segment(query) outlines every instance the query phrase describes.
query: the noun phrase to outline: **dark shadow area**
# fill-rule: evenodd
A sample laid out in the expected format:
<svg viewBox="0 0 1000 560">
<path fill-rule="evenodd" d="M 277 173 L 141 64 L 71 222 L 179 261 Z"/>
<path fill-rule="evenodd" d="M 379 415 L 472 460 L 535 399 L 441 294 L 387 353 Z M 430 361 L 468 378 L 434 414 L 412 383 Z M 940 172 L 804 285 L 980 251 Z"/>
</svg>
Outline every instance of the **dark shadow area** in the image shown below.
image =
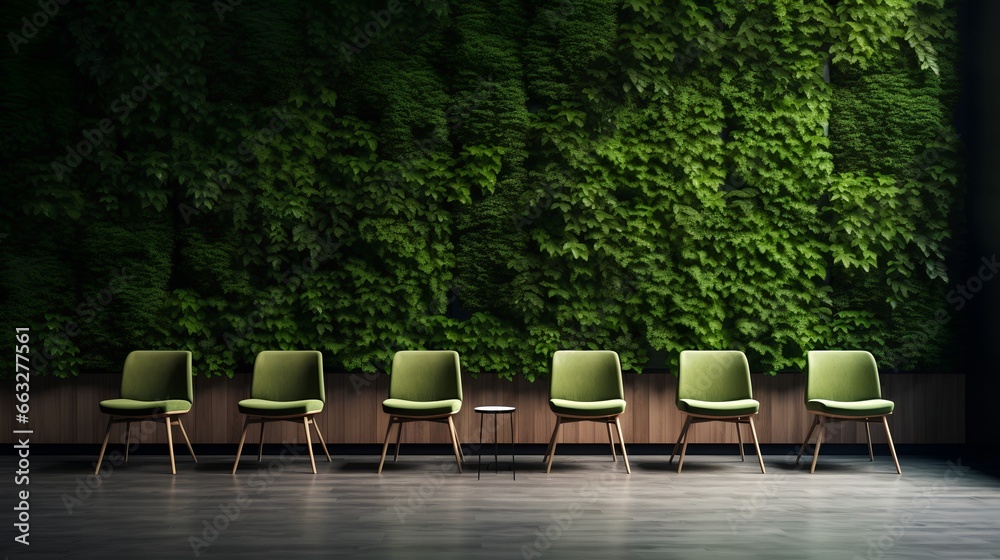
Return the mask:
<svg viewBox="0 0 1000 560">
<path fill-rule="evenodd" d="M 969 224 L 966 275 L 956 280 L 961 281 L 979 274 L 982 259 L 1000 254 L 1000 136 L 1000 107 L 996 102 L 1000 93 L 1000 40 L 996 30 L 1000 24 L 1000 4 L 989 0 L 969 0 L 962 5 L 959 31 L 965 56 L 962 68 L 963 94 L 959 122 L 968 161 L 968 184 L 966 214 Z M 996 473 L 1000 468 L 995 446 L 1000 439 L 1000 415 L 996 414 L 993 402 L 1000 389 L 1000 280 L 982 282 L 982 289 L 969 304 L 963 315 L 966 337 L 973 341 L 973 352 L 966 356 L 962 366 L 967 373 L 966 418 L 968 451 L 966 455 L 969 463 L 987 472 Z"/>
</svg>

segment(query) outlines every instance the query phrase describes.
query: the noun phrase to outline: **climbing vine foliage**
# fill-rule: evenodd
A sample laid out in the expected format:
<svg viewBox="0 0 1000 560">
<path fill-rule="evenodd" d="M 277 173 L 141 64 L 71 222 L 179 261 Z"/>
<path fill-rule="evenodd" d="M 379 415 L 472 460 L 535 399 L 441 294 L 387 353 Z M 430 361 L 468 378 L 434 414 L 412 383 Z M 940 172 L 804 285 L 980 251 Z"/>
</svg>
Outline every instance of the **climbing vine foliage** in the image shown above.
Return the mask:
<svg viewBox="0 0 1000 560">
<path fill-rule="evenodd" d="M 5 1 L 0 17 L 12 48 L 4 54 L 1 279 L 4 329 L 31 326 L 37 371 L 59 376 L 118 369 L 129 349 L 190 348 L 200 375 L 233 375 L 264 349 L 321 349 L 330 371 L 383 372 L 396 349 L 447 348 L 460 351 L 465 370 L 531 378 L 547 373 L 552 351 L 565 348 L 616 349 L 628 371 L 673 368 L 682 349 L 746 350 L 754 372 L 800 369 L 809 348 L 865 348 L 893 368 L 946 368 L 953 327 L 945 300 L 962 202 L 961 162 L 951 120 L 957 93 L 956 7 L 941 0 L 675 0 L 537 0 L 398 0 L 366 2 L 210 2 L 175 0 L 140 4 L 108 0 L 69 3 L 38 27 L 37 2 Z"/>
</svg>

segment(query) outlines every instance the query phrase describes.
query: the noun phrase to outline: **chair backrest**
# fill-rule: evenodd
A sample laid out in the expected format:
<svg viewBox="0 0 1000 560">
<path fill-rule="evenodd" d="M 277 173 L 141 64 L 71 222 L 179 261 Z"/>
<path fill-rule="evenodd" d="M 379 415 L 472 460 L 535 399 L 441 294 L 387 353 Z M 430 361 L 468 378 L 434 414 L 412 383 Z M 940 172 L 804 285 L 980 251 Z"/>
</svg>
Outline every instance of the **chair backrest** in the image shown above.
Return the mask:
<svg viewBox="0 0 1000 560">
<path fill-rule="evenodd" d="M 454 399 L 463 400 L 459 353 L 455 351 L 445 350 L 412 350 L 396 352 L 393 358 L 390 375 L 389 398 L 393 398 L 421 402 Z"/>
<path fill-rule="evenodd" d="M 553 354 L 550 388 L 550 398 L 587 402 L 617 399 L 624 399 L 624 393 L 621 368 L 618 354 L 614 351 L 596 350 L 559 350 Z"/>
<path fill-rule="evenodd" d="M 881 392 L 877 364 L 872 354 L 866 351 L 840 350 L 824 350 L 822 351 L 809 351 L 807 357 L 807 366 L 805 400 L 822 399 L 847 402 L 881 398 Z"/>
<path fill-rule="evenodd" d="M 274 350 L 261 352 L 255 357 L 251 390 L 251 397 L 255 398 L 275 401 L 320 400 L 325 403 L 325 389 L 323 375 L 322 352 L 310 350 Z"/>
<path fill-rule="evenodd" d="M 124 362 L 121 386 L 121 398 L 145 401 L 174 400 L 186 400 L 193 403 L 192 357 L 191 351 L 150 350 L 131 351 Z"/>
<path fill-rule="evenodd" d="M 681 351 L 678 378 L 677 400 L 692 399 L 714 402 L 753 398 L 749 366 L 746 356 L 743 352 L 734 350 L 688 350 Z"/>
</svg>

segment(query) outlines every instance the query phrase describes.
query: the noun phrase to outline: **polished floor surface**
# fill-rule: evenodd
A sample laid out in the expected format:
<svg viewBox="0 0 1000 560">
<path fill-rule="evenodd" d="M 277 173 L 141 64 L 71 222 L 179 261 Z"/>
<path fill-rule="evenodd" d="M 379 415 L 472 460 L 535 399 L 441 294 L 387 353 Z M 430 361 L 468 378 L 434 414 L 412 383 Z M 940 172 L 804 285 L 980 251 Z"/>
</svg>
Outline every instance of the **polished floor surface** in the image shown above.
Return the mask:
<svg viewBox="0 0 1000 560">
<path fill-rule="evenodd" d="M 3 554 L 11 559 L 108 558 L 134 559 L 312 557 L 413 559 L 544 558 L 700 558 L 867 558 L 1000 558 L 1000 480 L 963 465 L 961 457 L 900 457 L 904 475 L 897 477 L 889 457 L 822 456 L 816 475 L 792 464 L 787 456 L 765 456 L 768 473 L 762 476 L 753 457 L 689 455 L 680 476 L 663 456 L 632 455 L 632 476 L 608 457 L 559 455 L 548 477 L 539 456 L 518 457 L 516 482 L 510 470 L 488 471 L 477 481 L 475 456 L 468 456 L 462 475 L 447 456 L 402 456 L 376 476 L 377 456 L 335 456 L 332 464 L 317 456 L 318 475 L 313 475 L 301 448 L 283 456 L 266 456 L 257 464 L 255 450 L 249 449 L 236 476 L 230 475 L 232 456 L 204 456 L 196 466 L 188 456 L 178 455 L 176 476 L 170 476 L 166 456 L 133 456 L 127 465 L 108 464 L 101 477 L 90 475 L 94 457 L 31 457 L 30 486 L 14 486 L 14 476 L 3 475 Z M 16 491 L 30 489 L 29 547 L 15 542 Z M 8 475 L 17 470 L 12 456 L 0 458 Z"/>
</svg>

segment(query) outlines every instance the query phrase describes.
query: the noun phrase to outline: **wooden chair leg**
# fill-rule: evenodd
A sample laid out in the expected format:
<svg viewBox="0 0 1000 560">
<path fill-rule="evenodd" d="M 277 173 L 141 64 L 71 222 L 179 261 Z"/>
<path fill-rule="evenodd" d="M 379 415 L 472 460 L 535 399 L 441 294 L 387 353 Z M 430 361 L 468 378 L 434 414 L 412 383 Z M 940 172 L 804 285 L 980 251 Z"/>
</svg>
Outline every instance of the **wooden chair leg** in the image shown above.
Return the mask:
<svg viewBox="0 0 1000 560">
<path fill-rule="evenodd" d="M 172 426 L 169 416 L 164 417 L 164 421 L 166 429 L 168 445 L 168 452 L 170 460 L 172 474 L 176 474 L 175 460 L 174 455 L 173 449 Z"/>
<path fill-rule="evenodd" d="M 874 462 L 874 458 L 873 454 L 872 443 L 870 428 L 870 423 L 867 417 L 864 421 L 866 430 L 868 449 L 870 458 L 870 462 Z"/>
<path fill-rule="evenodd" d="M 690 416 L 686 416 L 685 421 L 676 443 L 669 461 L 668 460 L 668 465 L 671 464 L 673 459 L 677 452 L 680 445 L 685 439 L 692 417 Z"/>
<path fill-rule="evenodd" d="M 398 427 L 396 442 L 395 444 L 394 457 L 393 461 L 396 462 L 399 454 L 401 441 L 401 436 L 405 422 L 400 421 Z"/>
<path fill-rule="evenodd" d="M 686 449 L 688 445 L 688 441 L 685 435 L 682 447 L 681 454 L 679 458 L 679 462 L 678 466 L 677 473 L 680 474 L 682 469 L 683 463 L 686 456 Z M 686 432 L 690 423 L 690 417 L 689 415 L 688 420 L 685 424 L 685 432 Z"/>
<path fill-rule="evenodd" d="M 240 440 L 238 446 L 238 450 L 231 474 L 235 475 L 237 470 L 246 436 L 249 426 L 249 417 L 245 421 L 244 426 L 242 430 Z"/>
<path fill-rule="evenodd" d="M 819 422 L 818 426 L 819 432 L 817 438 L 816 446 L 814 451 L 814 455 L 810 471 L 811 474 L 814 473 L 824 434 L 825 430 L 825 417 L 821 416 L 817 416 Z"/>
<path fill-rule="evenodd" d="M 113 418 L 109 420 L 107 425 L 104 439 L 100 450 L 99 457 L 95 471 L 95 475 L 99 473 L 102 464 L 106 449 L 109 439 L 110 434 L 110 430 L 113 423 Z"/>
<path fill-rule="evenodd" d="M 384 441 L 380 462 L 377 470 L 377 474 L 381 474 L 383 467 L 389 443 L 389 439 L 391 432 L 395 419 L 391 417 L 388 425 L 387 430 Z"/>
<path fill-rule="evenodd" d="M 613 430 L 612 425 L 609 421 L 606 425 L 607 426 L 609 441 L 611 448 L 613 458 L 613 462 L 617 462 L 617 458 L 613 436 Z"/>
<path fill-rule="evenodd" d="M 263 442 L 265 423 L 267 423 L 262 419 L 260 419 L 259 441 L 258 452 L 258 463 L 262 462 L 262 458 Z"/>
<path fill-rule="evenodd" d="M 806 446 L 816 428 L 819 423 L 820 416 L 816 415 L 808 433 L 805 438 L 796 457 L 796 464 L 798 464 L 800 460 Z"/>
<path fill-rule="evenodd" d="M 178 417 L 176 420 L 178 426 L 186 443 L 188 449 L 195 463 L 198 462 L 190 440 L 187 435 L 180 418 Z"/>
<path fill-rule="evenodd" d="M 542 460 L 543 462 L 547 462 L 553 447 L 556 437 L 560 420 L 560 417 L 557 417 L 557 423 L 554 429 L 545 453 Z"/>
<path fill-rule="evenodd" d="M 885 429 L 890 450 L 894 460 L 897 472 L 897 474 L 901 475 L 901 471 L 898 459 L 891 436 L 891 435 L 886 415 L 882 417 L 882 419 Z"/>
<path fill-rule="evenodd" d="M 462 459 L 461 459 L 457 434 L 457 430 L 455 427 L 452 416 L 447 416 L 447 422 L 449 426 L 453 447 L 459 474 L 462 474 Z"/>
<path fill-rule="evenodd" d="M 125 463 L 128 463 L 129 457 L 129 452 L 131 437 L 131 421 L 126 421 L 126 429 L 125 433 L 126 437 L 125 444 Z"/>
<path fill-rule="evenodd" d="M 304 416 L 303 421 L 303 427 L 305 432 L 306 438 L 307 448 L 311 464 L 313 474 L 317 474 L 316 464 L 312 447 L 312 441 L 310 432 L 309 427 L 309 418 Z"/>
<path fill-rule="evenodd" d="M 551 468 L 552 466 L 557 445 L 557 438 L 562 422 L 561 417 L 557 417 L 557 422 L 552 435 L 550 442 L 550 450 L 548 456 L 548 461 L 547 465 L 546 474 L 550 474 Z"/>
<path fill-rule="evenodd" d="M 751 434 L 753 439 L 754 445 L 759 461 L 760 466 L 762 471 L 762 474 L 766 474 L 761 452 L 759 446 L 758 438 L 756 433 L 755 426 L 754 422 L 752 417 L 748 417 L 748 422 L 751 429 Z"/>
<path fill-rule="evenodd" d="M 621 427 L 619 418 L 615 416 L 615 424 L 617 428 L 618 435 L 623 457 L 626 467 L 627 474 L 631 474 L 630 466 L 627 455 L 626 447 L 624 441 Z"/>
<path fill-rule="evenodd" d="M 322 445 L 324 452 L 328 458 L 328 462 L 332 462 L 332 459 L 329 453 L 325 440 L 315 419 L 311 419 L 311 423 L 316 432 L 319 439 Z"/>
<path fill-rule="evenodd" d="M 744 446 L 741 433 L 740 426 L 740 422 L 738 419 L 735 423 L 736 430 L 738 438 L 738 442 L 741 459 L 741 461 L 745 461 Z"/>
<path fill-rule="evenodd" d="M 462 463 L 464 464 L 465 460 L 464 452 L 462 443 L 457 430 L 457 425 L 454 430 L 454 435 L 458 446 L 459 454 Z"/>
</svg>

